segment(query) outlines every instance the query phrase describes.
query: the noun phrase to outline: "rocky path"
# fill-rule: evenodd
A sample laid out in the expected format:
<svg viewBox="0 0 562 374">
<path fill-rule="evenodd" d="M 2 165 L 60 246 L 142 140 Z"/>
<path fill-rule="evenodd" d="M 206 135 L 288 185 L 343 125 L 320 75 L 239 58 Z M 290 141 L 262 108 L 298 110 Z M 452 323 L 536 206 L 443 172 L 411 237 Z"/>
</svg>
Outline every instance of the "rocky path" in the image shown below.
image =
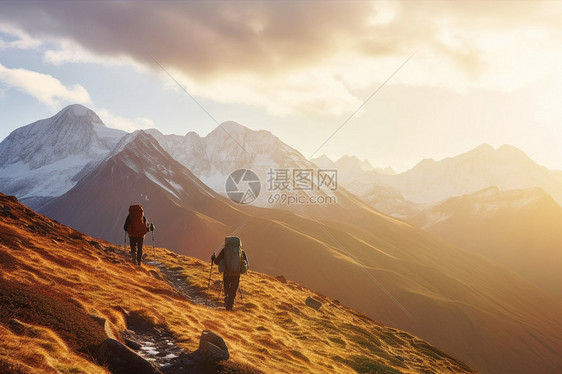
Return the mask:
<svg viewBox="0 0 562 374">
<path fill-rule="evenodd" d="M 206 290 L 202 290 L 198 288 L 190 286 L 189 277 L 184 275 L 185 268 L 179 266 L 170 268 L 166 267 L 163 263 L 156 261 L 147 261 L 146 264 L 154 266 L 158 268 L 163 276 L 165 281 L 169 284 L 181 295 L 195 304 L 204 305 L 208 307 L 215 308 L 223 307 L 222 305 L 213 300 L 207 295 Z"/>
<path fill-rule="evenodd" d="M 126 315 L 127 330 L 120 333 L 127 346 L 133 350 L 157 369 L 156 373 L 170 374 L 191 373 L 197 374 L 201 373 L 218 372 L 215 370 L 208 371 L 210 368 L 202 366 L 188 353 L 178 347 L 173 335 L 165 326 L 155 326 L 141 317 L 133 314 Z M 193 303 L 206 306 L 210 308 L 219 308 L 223 305 L 207 297 L 206 290 L 202 290 L 198 287 L 190 286 L 189 277 L 185 275 L 186 269 L 180 266 L 169 268 L 164 263 L 153 260 L 147 260 L 144 266 L 153 266 L 158 269 L 163 279 L 180 295 Z M 113 250 L 111 251 L 129 260 L 129 251 Z"/>
<path fill-rule="evenodd" d="M 150 362 L 162 372 L 166 372 L 166 369 L 172 366 L 171 361 L 178 358 L 182 355 L 183 350 L 177 346 L 173 336 L 166 328 L 155 326 L 134 315 L 128 315 L 126 319 L 128 329 L 120 334 L 129 347 L 146 360 Z"/>
</svg>

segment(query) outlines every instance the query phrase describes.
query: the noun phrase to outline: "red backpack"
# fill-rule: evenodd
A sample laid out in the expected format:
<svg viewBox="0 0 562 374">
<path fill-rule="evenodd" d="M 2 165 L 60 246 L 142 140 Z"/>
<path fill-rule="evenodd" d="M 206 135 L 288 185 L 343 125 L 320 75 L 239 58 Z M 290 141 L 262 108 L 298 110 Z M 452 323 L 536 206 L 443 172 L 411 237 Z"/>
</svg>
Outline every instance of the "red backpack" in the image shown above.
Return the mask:
<svg viewBox="0 0 562 374">
<path fill-rule="evenodd" d="M 129 210 L 130 222 L 127 228 L 127 231 L 130 237 L 144 237 L 147 232 L 148 232 L 145 220 L 144 219 L 144 214 L 142 206 L 138 205 L 130 205 Z"/>
</svg>

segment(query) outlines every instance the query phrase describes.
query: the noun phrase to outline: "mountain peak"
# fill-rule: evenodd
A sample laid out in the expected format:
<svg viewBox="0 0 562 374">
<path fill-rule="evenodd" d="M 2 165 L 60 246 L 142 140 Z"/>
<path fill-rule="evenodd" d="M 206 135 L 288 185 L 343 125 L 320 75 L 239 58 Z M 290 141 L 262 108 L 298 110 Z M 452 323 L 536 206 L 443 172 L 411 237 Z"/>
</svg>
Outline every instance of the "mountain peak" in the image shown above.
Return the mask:
<svg viewBox="0 0 562 374">
<path fill-rule="evenodd" d="M 534 168 L 539 166 L 523 151 L 513 145 L 504 144 L 496 149 L 487 144 L 482 144 L 482 145 L 469 152 L 465 153 L 466 158 L 473 159 L 485 159 L 489 162 L 498 165 L 512 165 L 512 167 Z"/>
<path fill-rule="evenodd" d="M 484 143 L 470 151 L 467 152 L 463 155 L 470 157 L 472 157 L 476 155 L 488 157 L 501 160 L 513 162 L 534 162 L 529 158 L 525 152 L 518 148 L 512 145 L 504 144 L 497 148 L 493 148 L 490 144 Z"/>
<path fill-rule="evenodd" d="M 69 190 L 77 182 L 73 179 L 89 164 L 101 161 L 114 147 L 126 132 L 106 127 L 101 120 L 93 111 L 79 104 L 74 104 L 66 107 L 50 118 L 43 119 L 15 130 L 5 139 L 0 144 L 0 188 L 5 192 L 17 194 L 21 198 L 25 197 L 58 196 Z"/>
<path fill-rule="evenodd" d="M 524 151 L 514 146 L 506 144 L 501 145 L 496 151 L 499 154 L 504 156 L 505 157 L 512 157 L 520 159 L 525 159 L 534 163 L 528 156 Z"/>
<path fill-rule="evenodd" d="M 245 133 L 253 131 L 237 122 L 231 121 L 227 121 L 220 124 L 207 135 L 207 137 L 231 137 L 236 138 L 243 135 Z"/>
<path fill-rule="evenodd" d="M 117 142 L 124 132 L 120 130 L 107 128 L 96 114 L 91 110 L 79 104 L 75 104 L 66 107 L 50 118 L 43 119 L 15 130 L 0 144 L 0 166 L 13 164 L 19 162 L 29 165 L 32 170 L 62 159 L 81 154 L 96 154 L 108 152 Z"/>
<path fill-rule="evenodd" d="M 244 126 L 237 122 L 233 121 L 226 121 L 222 123 L 221 122 L 220 126 L 226 129 L 233 130 L 242 131 L 244 131 L 251 130 L 245 126 Z"/>
<path fill-rule="evenodd" d="M 490 145 L 488 143 L 484 143 L 476 147 L 473 151 L 476 152 L 490 152 L 494 151 L 494 148 Z"/>
<path fill-rule="evenodd" d="M 163 151 L 162 147 L 156 139 L 152 134 L 159 133 L 159 131 L 155 129 L 150 129 L 147 131 L 141 130 L 137 130 L 122 137 L 119 142 L 112 151 L 108 154 L 106 158 L 110 158 L 120 153 L 128 148 L 133 148 L 139 150 L 146 147 L 154 147 L 159 151 Z"/>
<path fill-rule="evenodd" d="M 89 112 L 93 112 L 92 110 L 80 104 L 71 104 L 61 110 L 60 113 L 72 113 L 76 116 L 80 117 L 82 116 L 86 116 Z"/>
<path fill-rule="evenodd" d="M 374 170 L 373 166 L 366 159 L 362 161 L 357 157 L 353 155 L 349 156 L 350 155 L 345 155 L 335 162 L 335 166 L 342 168 L 351 168 L 358 169 L 362 171 L 370 171 Z"/>
<path fill-rule="evenodd" d="M 491 186 L 496 186 L 501 190 L 525 189 L 533 187 L 541 187 L 558 201 L 562 199 L 558 181 L 548 169 L 537 164 L 521 150 L 511 145 L 503 145 L 496 149 L 488 144 L 483 144 L 471 150 L 454 157 L 450 157 L 437 161 L 427 159 L 419 163 L 412 169 L 398 176 L 390 185 L 402 191 L 406 199 L 420 203 L 434 203 L 450 197 L 470 194 Z"/>
<path fill-rule="evenodd" d="M 264 141 L 267 139 L 278 139 L 270 131 L 264 130 L 254 130 L 249 128 L 234 121 L 227 121 L 222 123 L 218 126 L 205 137 L 208 139 L 215 139 L 219 140 L 223 139 L 226 141 L 231 141 L 234 139 L 237 143 L 244 142 L 248 139 L 252 139 L 260 141 Z"/>
<path fill-rule="evenodd" d="M 68 125 L 69 120 L 76 125 L 82 126 L 86 126 L 90 127 L 96 125 L 106 127 L 104 123 L 94 111 L 80 104 L 73 104 L 67 106 L 61 110 L 51 118 L 56 119 L 64 119 Z"/>
<path fill-rule="evenodd" d="M 314 163 L 316 165 L 321 168 L 335 168 L 335 163 L 326 155 L 324 154 L 320 156 L 311 160 L 310 161 Z"/>
</svg>

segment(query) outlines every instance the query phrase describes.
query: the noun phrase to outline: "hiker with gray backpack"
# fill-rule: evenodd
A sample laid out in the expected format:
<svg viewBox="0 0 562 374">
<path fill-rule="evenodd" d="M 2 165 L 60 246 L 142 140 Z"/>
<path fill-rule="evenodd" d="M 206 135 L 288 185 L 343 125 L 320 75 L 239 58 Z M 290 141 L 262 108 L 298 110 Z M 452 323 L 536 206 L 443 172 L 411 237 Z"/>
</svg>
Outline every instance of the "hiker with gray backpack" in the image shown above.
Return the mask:
<svg viewBox="0 0 562 374">
<path fill-rule="evenodd" d="M 128 234 L 130 243 L 131 252 L 131 259 L 134 264 L 141 266 L 142 262 L 144 237 L 148 231 L 154 231 L 154 225 L 149 223 L 144 215 L 144 211 L 141 205 L 131 205 L 129 208 L 129 214 L 125 220 L 124 229 Z"/>
<path fill-rule="evenodd" d="M 225 238 L 225 245 L 217 257 L 213 251 L 211 258 L 211 262 L 218 265 L 219 271 L 223 273 L 223 283 L 225 296 L 224 301 L 225 309 L 229 311 L 233 310 L 234 301 L 239 285 L 240 279 L 240 275 L 247 273 L 249 265 L 246 254 L 242 248 L 241 240 L 237 237 L 233 236 L 229 236 Z"/>
</svg>

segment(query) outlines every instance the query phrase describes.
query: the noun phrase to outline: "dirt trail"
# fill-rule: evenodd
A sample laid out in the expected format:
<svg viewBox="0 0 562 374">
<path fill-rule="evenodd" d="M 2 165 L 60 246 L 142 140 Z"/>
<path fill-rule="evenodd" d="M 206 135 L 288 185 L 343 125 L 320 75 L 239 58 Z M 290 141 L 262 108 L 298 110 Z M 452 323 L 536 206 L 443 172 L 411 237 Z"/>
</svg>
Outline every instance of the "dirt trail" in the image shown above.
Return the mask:
<svg viewBox="0 0 562 374">
<path fill-rule="evenodd" d="M 173 287 L 175 291 L 193 303 L 206 306 L 212 308 L 218 308 L 222 307 L 222 304 L 215 301 L 206 293 L 206 290 L 202 290 L 197 287 L 192 287 L 189 282 L 190 276 L 186 276 L 184 273 L 186 269 L 180 266 L 169 268 L 163 263 L 155 260 L 150 260 L 145 262 L 148 265 L 154 266 L 158 268 L 163 276 L 165 281 Z"/>
<path fill-rule="evenodd" d="M 171 332 L 163 326 L 157 326 L 134 314 L 126 315 L 127 330 L 121 333 L 122 338 L 126 341 L 127 345 L 143 358 L 152 363 L 164 374 L 192 373 L 197 374 L 201 373 L 218 372 L 201 366 L 196 361 L 192 360 L 191 355 L 180 348 Z M 163 279 L 180 295 L 191 302 L 211 308 L 221 308 L 222 304 L 208 298 L 206 292 L 198 287 L 190 286 L 190 276 L 185 276 L 186 268 L 178 266 L 170 268 L 163 263 L 155 260 L 147 260 L 143 263 L 143 267 L 153 266 L 158 269 Z M 113 250 L 113 252 L 129 260 L 129 251 Z"/>
</svg>

